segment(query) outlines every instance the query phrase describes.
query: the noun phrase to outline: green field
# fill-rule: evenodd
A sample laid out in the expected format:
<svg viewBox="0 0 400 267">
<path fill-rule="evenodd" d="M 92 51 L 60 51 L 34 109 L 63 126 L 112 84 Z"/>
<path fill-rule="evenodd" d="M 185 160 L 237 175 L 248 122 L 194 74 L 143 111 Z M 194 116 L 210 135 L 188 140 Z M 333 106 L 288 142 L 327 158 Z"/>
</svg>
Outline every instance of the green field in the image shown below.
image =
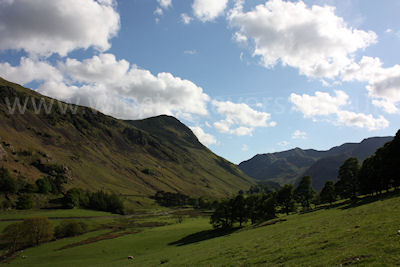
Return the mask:
<svg viewBox="0 0 400 267">
<path fill-rule="evenodd" d="M 279 217 L 286 220 L 273 224 L 251 226 L 251 224 L 225 235 L 212 231 L 207 217 L 185 217 L 183 223 L 176 223 L 171 215 L 160 217 L 142 218 L 136 220 L 164 220 L 173 224 L 151 228 L 140 228 L 137 233 L 57 251 L 61 247 L 87 238 L 106 233 L 107 230 L 96 231 L 77 237 L 63 239 L 26 250 L 10 263 L 15 266 L 122 266 L 126 265 L 147 266 L 157 266 L 161 264 L 168 266 L 188 265 L 193 266 L 242 266 L 251 265 L 274 266 L 337 266 L 349 264 L 355 264 L 379 266 L 391 266 L 400 263 L 400 237 L 396 234 L 400 227 L 400 197 L 396 196 L 352 207 L 342 206 L 330 209 L 324 209 L 304 214 L 295 214 Z M 135 257 L 134 261 L 126 259 L 130 255 Z"/>
</svg>

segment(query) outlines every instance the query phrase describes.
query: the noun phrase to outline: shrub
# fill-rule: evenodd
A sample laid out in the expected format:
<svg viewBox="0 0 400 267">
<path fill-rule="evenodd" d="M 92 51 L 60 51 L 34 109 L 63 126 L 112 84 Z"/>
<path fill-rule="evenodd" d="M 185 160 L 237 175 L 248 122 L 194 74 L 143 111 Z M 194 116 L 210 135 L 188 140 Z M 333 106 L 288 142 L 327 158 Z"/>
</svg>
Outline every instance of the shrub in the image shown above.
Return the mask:
<svg viewBox="0 0 400 267">
<path fill-rule="evenodd" d="M 20 210 L 22 210 L 31 209 L 33 204 L 32 203 L 32 199 L 30 195 L 26 194 L 19 196 L 16 203 L 16 208 Z"/>
<path fill-rule="evenodd" d="M 63 220 L 55 229 L 55 234 L 56 238 L 70 237 L 80 235 L 86 232 L 87 232 L 87 224 L 83 222 L 68 220 Z"/>
</svg>

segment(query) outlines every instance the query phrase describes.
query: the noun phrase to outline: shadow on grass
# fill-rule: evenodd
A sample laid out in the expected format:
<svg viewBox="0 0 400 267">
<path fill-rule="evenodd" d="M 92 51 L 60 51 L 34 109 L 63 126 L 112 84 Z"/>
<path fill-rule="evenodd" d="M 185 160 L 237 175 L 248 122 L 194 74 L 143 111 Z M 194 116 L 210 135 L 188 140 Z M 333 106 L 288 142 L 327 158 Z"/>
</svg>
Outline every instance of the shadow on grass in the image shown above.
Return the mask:
<svg viewBox="0 0 400 267">
<path fill-rule="evenodd" d="M 400 196 L 400 190 L 396 190 L 392 191 L 384 193 L 377 195 L 370 196 L 366 196 L 362 198 L 359 198 L 356 200 L 351 201 L 347 202 L 347 205 L 344 205 L 340 208 L 343 209 L 343 210 L 353 208 L 372 203 L 372 202 L 381 201 L 389 199 Z"/>
<path fill-rule="evenodd" d="M 224 230 L 220 229 L 208 230 L 203 231 L 188 235 L 176 241 L 170 243 L 167 245 L 174 245 L 181 246 L 199 242 L 214 238 L 223 236 L 228 235 L 242 228 L 240 227 L 235 227 L 233 228 Z"/>
</svg>

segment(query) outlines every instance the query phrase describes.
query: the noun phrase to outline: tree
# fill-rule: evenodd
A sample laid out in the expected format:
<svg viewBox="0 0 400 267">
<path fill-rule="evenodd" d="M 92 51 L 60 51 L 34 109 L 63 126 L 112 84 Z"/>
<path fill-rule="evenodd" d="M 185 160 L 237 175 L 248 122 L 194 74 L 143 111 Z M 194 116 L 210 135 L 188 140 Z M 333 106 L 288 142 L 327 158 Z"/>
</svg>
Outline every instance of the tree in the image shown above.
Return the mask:
<svg viewBox="0 0 400 267">
<path fill-rule="evenodd" d="M 76 221 L 70 220 L 63 220 L 55 229 L 55 235 L 57 238 L 70 237 L 80 235 L 86 232 L 87 230 L 87 224 L 83 222 Z"/>
<path fill-rule="evenodd" d="M 52 184 L 49 178 L 48 177 L 44 177 L 46 178 L 43 178 L 36 180 L 36 184 L 38 188 L 38 192 L 42 194 L 49 194 L 52 190 Z"/>
<path fill-rule="evenodd" d="M 39 245 L 39 244 L 50 240 L 53 239 L 54 233 L 54 227 L 50 220 L 46 217 L 30 217 L 23 220 L 23 226 L 28 245 Z"/>
<path fill-rule="evenodd" d="M 276 207 L 277 203 L 276 198 L 276 193 L 269 193 L 271 194 L 263 195 L 260 202 L 258 206 L 258 220 L 268 220 L 276 217 Z"/>
<path fill-rule="evenodd" d="M 16 182 L 11 176 L 7 168 L 1 167 L 0 170 L 0 192 L 5 194 L 8 199 L 8 194 L 14 194 L 17 190 L 17 186 Z"/>
<path fill-rule="evenodd" d="M 330 205 L 336 200 L 336 196 L 335 187 L 333 181 L 327 181 L 325 184 L 324 188 L 321 191 L 320 196 L 319 194 L 321 203 L 329 203 Z"/>
<path fill-rule="evenodd" d="M 27 194 L 23 194 L 25 195 L 20 195 L 17 200 L 16 204 L 16 208 L 20 210 L 22 210 L 31 209 L 33 204 L 31 196 Z"/>
<path fill-rule="evenodd" d="M 246 216 L 248 215 L 246 207 L 246 202 L 242 194 L 240 194 L 236 196 L 237 197 L 233 200 L 232 207 L 232 217 L 233 215 L 232 221 L 238 221 L 240 225 L 241 227 L 242 225 L 242 223 L 247 221 L 248 217 Z"/>
<path fill-rule="evenodd" d="M 296 200 L 302 204 L 303 208 L 310 208 L 310 203 L 312 199 L 313 199 L 315 195 L 315 191 L 313 187 L 312 186 L 312 180 L 311 176 L 303 176 L 298 186 L 295 190 L 295 196 Z"/>
<path fill-rule="evenodd" d="M 294 194 L 294 189 L 293 185 L 289 184 L 285 184 L 278 192 L 277 196 L 277 200 L 278 204 L 282 206 L 284 212 L 285 212 L 288 216 L 289 212 L 293 211 L 295 207 Z"/>
<path fill-rule="evenodd" d="M 257 195 L 253 195 L 255 194 L 248 196 L 246 199 L 246 205 L 248 216 L 252 224 L 255 224 L 258 219 L 258 206 L 260 201 L 260 197 Z"/>
<path fill-rule="evenodd" d="M 22 223 L 18 222 L 20 223 L 15 223 L 9 224 L 7 227 L 6 226 L 2 232 L 2 238 L 7 244 L 9 248 L 11 253 L 14 252 L 19 249 L 22 244 L 24 238 L 24 234 L 23 230 Z"/>
<path fill-rule="evenodd" d="M 70 188 L 65 194 L 62 200 L 65 208 L 71 209 L 75 207 L 88 207 L 89 200 L 87 195 L 82 189 L 78 188 Z"/>
<path fill-rule="evenodd" d="M 210 223 L 212 224 L 214 228 L 220 228 L 225 229 L 230 228 L 233 226 L 232 215 L 232 210 L 230 201 L 225 200 L 225 201 L 220 202 L 218 206 L 212 215 L 210 219 Z"/>
<path fill-rule="evenodd" d="M 360 164 L 358 159 L 353 157 L 346 160 L 343 164 L 339 169 L 338 176 L 338 181 L 335 186 L 338 194 L 343 198 L 355 198 L 359 189 L 358 176 L 360 169 Z"/>
</svg>

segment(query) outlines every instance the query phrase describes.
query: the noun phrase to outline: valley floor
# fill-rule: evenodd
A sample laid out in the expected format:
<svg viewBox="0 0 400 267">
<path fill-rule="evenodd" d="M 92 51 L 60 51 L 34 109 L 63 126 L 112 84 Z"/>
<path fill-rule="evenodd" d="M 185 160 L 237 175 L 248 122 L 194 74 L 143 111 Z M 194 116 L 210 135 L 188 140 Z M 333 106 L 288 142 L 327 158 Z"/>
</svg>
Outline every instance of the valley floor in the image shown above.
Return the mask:
<svg viewBox="0 0 400 267">
<path fill-rule="evenodd" d="M 118 237 L 86 244 L 82 243 L 71 248 L 59 249 L 65 246 L 93 237 L 100 236 L 110 232 L 109 230 L 94 231 L 78 237 L 63 239 L 25 250 L 11 261 L 11 266 L 121 266 L 129 265 L 142 266 L 247 266 L 251 265 L 272 266 L 337 266 L 355 264 L 371 266 L 392 266 L 400 263 L 400 237 L 397 233 L 400 228 L 400 197 L 396 196 L 352 207 L 344 206 L 320 210 L 304 214 L 296 214 L 280 217 L 276 224 L 266 223 L 256 226 L 248 225 L 225 234 L 211 230 L 208 217 L 184 217 L 182 224 L 177 222 L 175 215 L 168 215 L 138 219 L 144 221 L 165 221 L 172 224 L 164 226 L 151 228 L 141 228 L 139 232 L 125 233 Z M 133 256 L 134 260 L 129 260 L 127 256 Z"/>
</svg>

